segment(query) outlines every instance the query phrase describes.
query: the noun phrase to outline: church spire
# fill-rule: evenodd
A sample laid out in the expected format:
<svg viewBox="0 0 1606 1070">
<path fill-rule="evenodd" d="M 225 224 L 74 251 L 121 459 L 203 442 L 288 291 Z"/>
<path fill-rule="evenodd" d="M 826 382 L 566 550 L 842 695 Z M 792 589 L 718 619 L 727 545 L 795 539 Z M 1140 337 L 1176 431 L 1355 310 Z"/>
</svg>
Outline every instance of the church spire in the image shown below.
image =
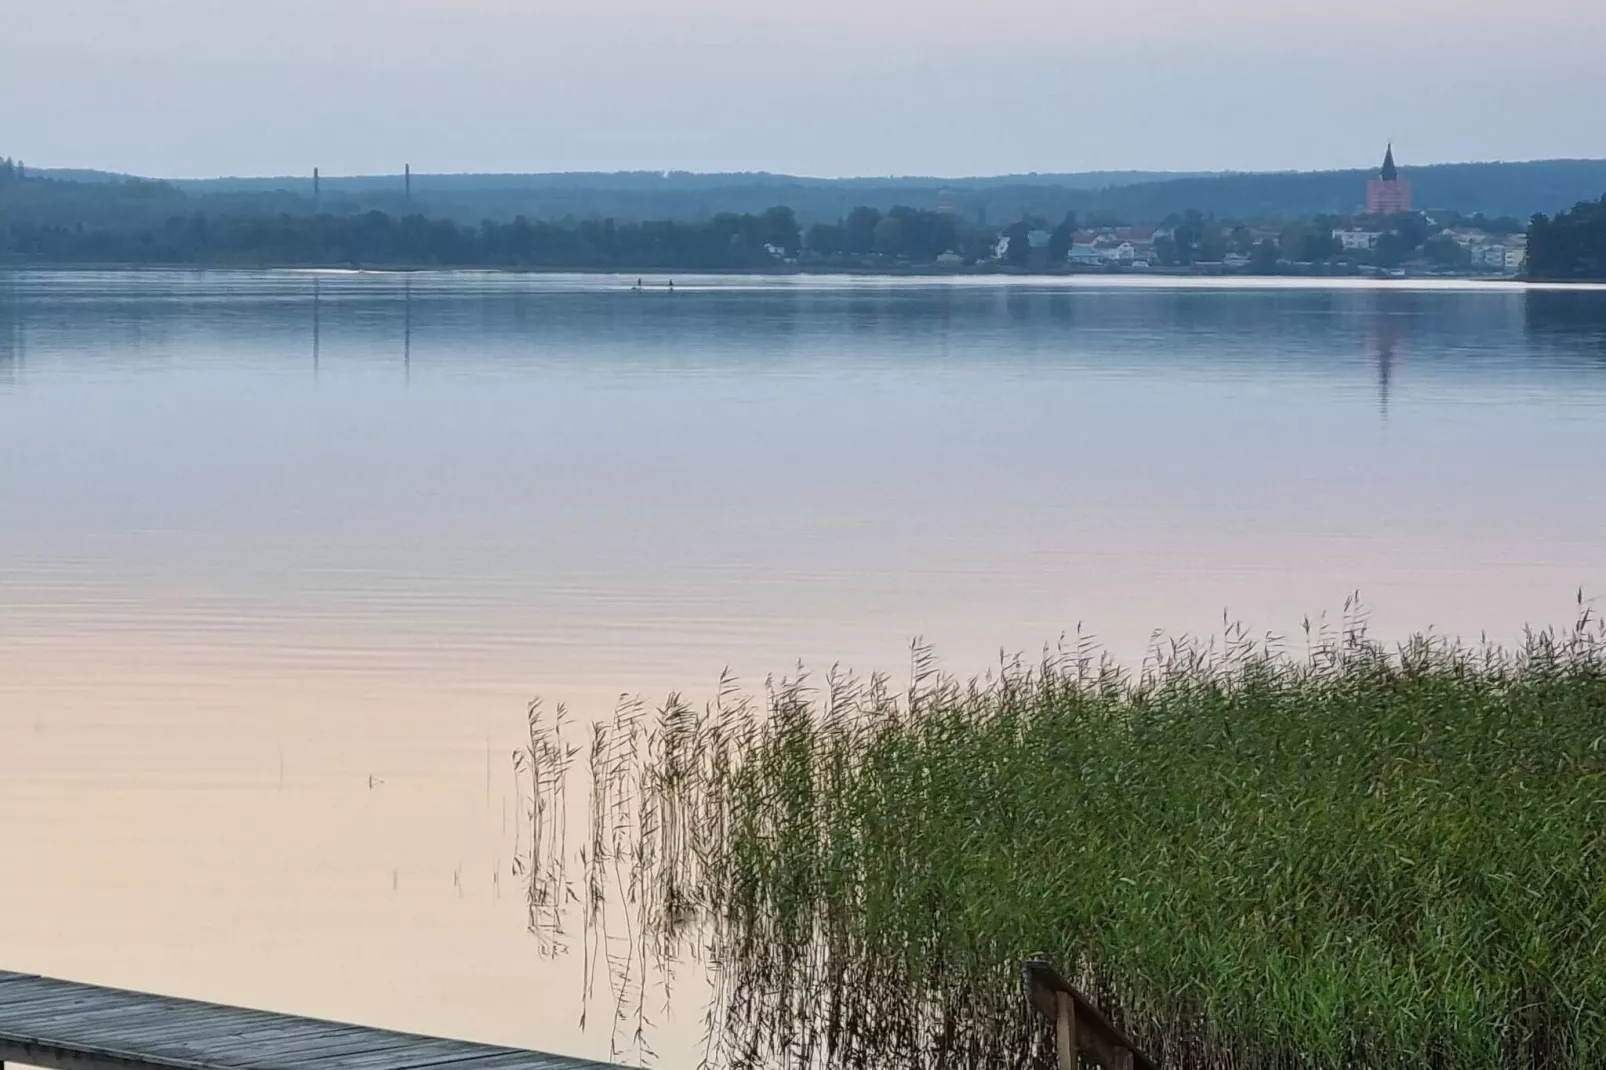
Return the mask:
<svg viewBox="0 0 1606 1070">
<path fill-rule="evenodd" d="M 1398 172 L 1392 152 L 1392 143 L 1390 141 L 1380 173 L 1381 180 L 1392 182 L 1398 180 Z"/>
</svg>

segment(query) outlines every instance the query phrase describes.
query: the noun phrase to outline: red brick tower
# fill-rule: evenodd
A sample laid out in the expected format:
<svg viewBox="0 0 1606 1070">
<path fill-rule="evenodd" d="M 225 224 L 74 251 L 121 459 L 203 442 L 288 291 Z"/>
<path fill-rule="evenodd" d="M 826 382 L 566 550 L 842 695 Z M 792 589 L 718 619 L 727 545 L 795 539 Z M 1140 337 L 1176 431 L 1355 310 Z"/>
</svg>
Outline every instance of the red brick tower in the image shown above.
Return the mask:
<svg viewBox="0 0 1606 1070">
<path fill-rule="evenodd" d="M 1367 215 L 1384 216 L 1410 212 L 1412 208 L 1412 194 L 1410 182 L 1400 178 L 1394 159 L 1390 142 L 1379 176 L 1368 181 L 1366 200 Z"/>
</svg>

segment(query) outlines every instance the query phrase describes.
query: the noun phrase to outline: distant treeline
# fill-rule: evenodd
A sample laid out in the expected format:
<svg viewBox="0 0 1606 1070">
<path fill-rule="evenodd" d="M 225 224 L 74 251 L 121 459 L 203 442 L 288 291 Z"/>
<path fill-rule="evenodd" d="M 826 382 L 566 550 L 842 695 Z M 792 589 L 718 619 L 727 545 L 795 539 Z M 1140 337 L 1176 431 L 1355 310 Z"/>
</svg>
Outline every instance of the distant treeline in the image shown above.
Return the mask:
<svg viewBox="0 0 1606 1070">
<path fill-rule="evenodd" d="M 414 175 L 409 199 L 401 175 L 324 179 L 316 198 L 311 176 L 269 179 L 225 179 L 158 182 L 84 172 L 44 173 L 0 195 L 0 212 L 11 219 L 42 224 L 150 227 L 197 210 L 213 215 L 351 215 L 377 209 L 393 216 L 416 214 L 476 225 L 481 221 L 602 219 L 700 221 L 722 213 L 760 214 L 773 204 L 789 204 L 803 224 L 839 221 L 856 207 L 936 209 L 940 197 L 968 224 L 1002 226 L 1031 215 L 1057 221 L 1071 211 L 1083 219 L 1145 225 L 1193 210 L 1218 218 L 1271 220 L 1356 213 L 1369 171 L 1176 175 L 1135 172 L 1007 176 L 945 180 L 935 178 L 815 179 L 765 174 Z M 1521 163 L 1449 164 L 1406 169 L 1420 207 L 1523 218 L 1556 211 L 1606 192 L 1606 160 L 1558 160 Z"/>
<path fill-rule="evenodd" d="M 697 219 L 488 219 L 472 222 L 410 210 L 343 208 L 317 211 L 294 194 L 234 192 L 194 196 L 165 183 L 135 180 L 80 182 L 40 177 L 0 158 L 0 260 L 24 263 L 252 265 L 484 266 L 556 269 L 737 270 L 776 267 L 785 262 L 825 268 L 883 269 L 986 264 L 997 258 L 1016 269 L 1063 270 L 1077 226 L 1094 228 L 1123 220 L 1103 213 L 1025 214 L 991 225 L 967 218 L 948 194 L 942 209 L 859 204 L 834 217 L 810 221 L 792 206 L 767 205 L 754 212 L 719 211 Z M 1520 228 L 1516 221 L 1438 212 L 1433 222 L 1418 212 L 1372 222 L 1388 230 L 1369 252 L 1341 251 L 1332 234 L 1347 218 L 1333 214 L 1285 220 L 1259 215 L 1214 217 L 1191 208 L 1159 219 L 1168 226 L 1146 254 L 1155 267 L 1183 267 L 1238 257 L 1237 268 L 1265 274 L 1312 269 L 1312 265 L 1389 268 L 1414 260 L 1426 270 L 1457 271 L 1470 267 L 1467 249 L 1437 228 L 1462 225 L 1506 233 Z M 1606 201 L 1604 197 L 1555 216 L 1535 215 L 1527 269 L 1535 278 L 1606 279 Z"/>
<path fill-rule="evenodd" d="M 207 265 L 265 265 L 472 266 L 592 269 L 742 269 L 776 264 L 781 256 L 797 253 L 801 234 L 791 210 L 779 207 L 761 214 L 722 214 L 704 222 L 617 223 L 611 220 L 563 224 L 517 219 L 509 223 L 485 222 L 475 227 L 417 215 L 394 217 L 376 210 L 349 216 L 210 216 L 201 212 L 174 217 L 161 227 L 126 230 L 13 223 L 0 240 L 0 256 L 25 263 Z"/>
<path fill-rule="evenodd" d="M 1553 219 L 1540 214 L 1534 218 L 1529 230 L 1528 273 L 1534 279 L 1565 281 L 1606 281 L 1606 195 L 1599 200 L 1579 203 L 1572 210 L 1558 213 Z"/>
</svg>

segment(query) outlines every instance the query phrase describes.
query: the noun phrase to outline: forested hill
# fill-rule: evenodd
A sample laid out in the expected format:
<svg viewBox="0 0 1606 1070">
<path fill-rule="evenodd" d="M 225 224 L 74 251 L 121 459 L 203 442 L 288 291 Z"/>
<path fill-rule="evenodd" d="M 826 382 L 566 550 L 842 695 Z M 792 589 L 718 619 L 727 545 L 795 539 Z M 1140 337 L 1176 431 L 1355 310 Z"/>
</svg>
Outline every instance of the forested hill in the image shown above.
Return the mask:
<svg viewBox="0 0 1606 1070">
<path fill-rule="evenodd" d="M 964 177 L 908 176 L 824 178 L 760 172 L 621 171 L 617 172 L 483 173 L 414 174 L 414 178 L 436 192 L 465 193 L 491 190 L 503 192 L 579 189 L 639 193 L 679 192 L 748 187 L 776 188 L 785 187 L 871 189 L 986 189 L 1010 186 L 1044 186 L 1086 190 L 1209 175 L 1213 172 L 1103 171 L 1060 173 L 1038 173 Z M 311 190 L 311 175 L 163 179 L 168 183 L 193 193 L 262 192 L 280 189 Z M 325 192 L 365 192 L 402 189 L 403 173 L 323 177 Z M 81 181 L 111 181 L 140 177 L 101 171 L 73 170 L 46 170 L 40 176 Z"/>
<path fill-rule="evenodd" d="M 377 209 L 394 214 L 418 213 L 465 223 L 526 217 L 532 219 L 697 220 L 723 212 L 760 213 L 774 204 L 789 204 L 804 223 L 839 220 L 856 206 L 933 208 L 944 191 L 964 219 L 999 226 L 1031 215 L 1056 220 L 1073 211 L 1082 219 L 1106 218 L 1134 224 L 1154 223 L 1192 209 L 1219 218 L 1266 219 L 1354 213 L 1363 201 L 1367 170 L 1151 176 L 1140 172 L 1005 176 L 966 179 L 904 178 L 818 179 L 766 174 L 689 174 L 413 175 L 411 201 L 404 196 L 402 176 L 326 177 L 316 201 L 311 178 L 196 180 L 162 183 L 106 177 L 102 181 L 57 182 L 0 195 L 0 211 L 36 222 L 101 224 L 123 212 L 129 225 L 150 225 L 170 214 L 190 211 L 306 214 L 318 210 L 338 214 Z M 1553 160 L 1518 163 L 1444 164 L 1402 169 L 1415 186 L 1417 206 L 1516 218 L 1560 211 L 1606 192 L 1606 160 Z"/>
<path fill-rule="evenodd" d="M 1358 213 L 1364 199 L 1365 183 L 1375 172 L 1357 171 L 1240 174 L 1178 179 L 1113 188 L 1092 194 L 1082 211 L 1097 210 L 1135 221 L 1154 222 L 1173 212 L 1193 209 L 1216 217 L 1245 219 Z M 1551 213 L 1606 193 L 1606 160 L 1552 160 L 1515 163 L 1464 163 L 1401 168 L 1402 177 L 1413 183 L 1415 207 L 1525 219 L 1537 213 Z"/>
<path fill-rule="evenodd" d="M 150 212 L 195 210 L 303 214 L 319 209 L 336 214 L 372 209 L 398 214 L 413 212 L 470 224 L 486 220 L 589 218 L 695 220 L 724 212 L 762 212 L 775 204 L 788 204 L 805 223 L 838 220 L 856 207 L 934 207 L 944 192 L 966 220 L 1000 226 L 1027 215 L 1061 219 L 1066 212 L 1129 223 L 1155 223 L 1190 209 L 1223 218 L 1287 218 L 1355 212 L 1365 196 L 1366 170 L 1267 174 L 1149 175 L 1138 172 L 1068 175 L 1003 175 L 991 178 L 807 178 L 762 174 L 695 175 L 689 174 L 413 175 L 413 198 L 406 200 L 400 174 L 326 179 L 315 202 L 312 178 L 224 178 L 166 183 L 117 181 L 77 183 L 79 190 L 35 191 L 34 210 L 45 210 L 39 199 L 57 199 L 63 212 L 132 212 L 139 226 L 155 222 Z M 1517 164 L 1439 164 L 1403 169 L 1416 191 L 1416 207 L 1522 218 L 1562 210 L 1606 193 L 1606 161 L 1536 161 Z M 93 222 L 56 214 L 33 222 Z"/>
</svg>

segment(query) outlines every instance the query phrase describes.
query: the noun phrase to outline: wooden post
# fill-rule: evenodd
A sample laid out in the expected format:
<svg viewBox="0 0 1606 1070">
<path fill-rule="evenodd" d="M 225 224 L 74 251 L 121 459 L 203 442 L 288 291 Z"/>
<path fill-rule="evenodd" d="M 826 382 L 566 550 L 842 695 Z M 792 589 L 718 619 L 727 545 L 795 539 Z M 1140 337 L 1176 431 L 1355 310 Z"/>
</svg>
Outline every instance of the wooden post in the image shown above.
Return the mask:
<svg viewBox="0 0 1606 1070">
<path fill-rule="evenodd" d="M 1058 1070 L 1077 1070 L 1077 1053 L 1078 1049 L 1077 1034 L 1076 1011 L 1074 1000 L 1070 993 L 1062 991 L 1057 993 L 1056 1038 Z"/>
<path fill-rule="evenodd" d="M 1045 962 L 1033 960 L 1023 964 L 1022 975 L 1026 998 L 1031 1006 L 1054 1026 L 1057 1070 L 1078 1070 L 1079 1060 L 1103 1070 L 1160 1070 L 1154 1062 L 1137 1049 L 1129 1037 L 1114 1025 L 1081 993 Z"/>
</svg>

